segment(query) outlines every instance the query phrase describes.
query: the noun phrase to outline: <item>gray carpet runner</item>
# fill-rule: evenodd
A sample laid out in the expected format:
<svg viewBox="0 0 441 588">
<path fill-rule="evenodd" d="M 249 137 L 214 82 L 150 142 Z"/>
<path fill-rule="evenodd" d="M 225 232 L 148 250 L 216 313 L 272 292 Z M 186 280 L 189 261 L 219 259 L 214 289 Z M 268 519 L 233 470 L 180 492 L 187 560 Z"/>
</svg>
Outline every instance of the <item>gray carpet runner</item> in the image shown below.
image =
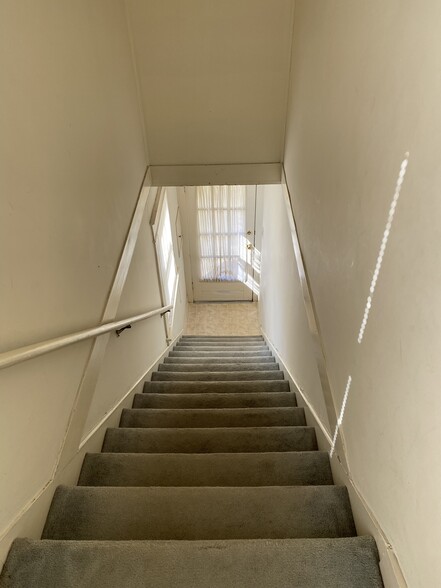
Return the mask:
<svg viewBox="0 0 441 588">
<path fill-rule="evenodd" d="M 307 426 L 303 409 L 296 406 L 296 397 L 262 337 L 183 337 L 144 386 L 144 393 L 135 395 L 132 409 L 123 410 L 119 427 L 107 430 L 101 453 L 86 455 L 77 487 L 60 486 L 55 493 L 41 540 L 17 539 L 13 544 L 0 579 L 0 588 L 233 588 L 381 588 L 377 549 L 372 537 L 357 537 L 347 490 L 333 484 L 328 454 L 318 450 L 314 428 Z"/>
</svg>

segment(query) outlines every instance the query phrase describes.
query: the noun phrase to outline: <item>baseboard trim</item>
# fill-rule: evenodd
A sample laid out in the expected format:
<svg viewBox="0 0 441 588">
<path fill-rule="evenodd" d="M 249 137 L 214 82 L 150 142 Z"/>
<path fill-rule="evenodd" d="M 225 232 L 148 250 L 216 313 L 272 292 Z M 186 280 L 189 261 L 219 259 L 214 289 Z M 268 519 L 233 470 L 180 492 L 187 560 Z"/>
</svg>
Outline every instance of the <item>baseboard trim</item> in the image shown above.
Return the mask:
<svg viewBox="0 0 441 588">
<path fill-rule="evenodd" d="M 170 343 L 167 347 L 165 352 L 161 353 L 160 355 L 135 383 L 130 389 L 102 418 L 91 430 L 81 442 L 79 447 L 80 451 L 86 443 L 94 436 L 97 431 L 105 425 L 107 421 L 112 415 L 116 411 L 129 399 L 134 395 L 136 390 L 142 382 L 144 382 L 150 373 L 156 369 L 170 349 L 175 343 L 179 337 L 182 337 L 183 329 Z"/>
<path fill-rule="evenodd" d="M 295 377 L 288 368 L 285 361 L 276 348 L 263 328 L 261 327 L 262 334 L 277 361 L 281 365 L 286 377 L 295 388 L 295 392 L 301 397 L 313 418 L 314 426 L 318 426 L 327 444 L 326 451 L 332 445 L 332 438 L 330 433 L 318 415 L 313 406 L 308 399 L 297 382 Z"/>
<path fill-rule="evenodd" d="M 183 334 L 183 329 L 171 342 L 159 356 L 154 360 L 130 389 L 109 411 L 90 432 L 84 440 L 76 453 L 63 469 L 58 472 L 53 479 L 49 480 L 20 511 L 4 531 L 0 538 L 0 572 L 13 540 L 17 537 L 39 538 L 41 534 L 56 487 L 61 484 L 73 485 L 77 482 L 85 454 L 89 452 L 100 452 L 106 430 L 109 427 L 118 426 L 121 412 L 123 408 L 129 408 L 134 395 L 138 392 L 142 392 L 143 383 L 162 361 Z"/>
<path fill-rule="evenodd" d="M 348 472 L 335 453 L 331 461 L 331 466 L 335 484 L 347 486 L 358 535 L 372 535 L 376 541 L 380 556 L 380 567 L 385 588 L 409 588 L 394 550 L 380 524 L 351 476 L 348 463 Z M 264 338 L 284 373 L 286 378 L 294 387 L 300 406 L 304 408 L 307 423 L 316 428 L 317 437 L 319 449 L 329 452 L 332 445 L 332 438 L 326 427 L 303 391 L 268 335 L 261 326 L 262 334 Z"/>
</svg>

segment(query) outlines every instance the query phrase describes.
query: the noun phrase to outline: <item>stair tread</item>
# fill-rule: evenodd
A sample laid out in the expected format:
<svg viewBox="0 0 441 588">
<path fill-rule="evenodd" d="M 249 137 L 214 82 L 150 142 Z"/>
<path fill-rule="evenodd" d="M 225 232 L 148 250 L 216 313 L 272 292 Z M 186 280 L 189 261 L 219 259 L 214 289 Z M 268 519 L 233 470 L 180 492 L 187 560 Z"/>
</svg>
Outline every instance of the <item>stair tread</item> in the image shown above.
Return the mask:
<svg viewBox="0 0 441 588">
<path fill-rule="evenodd" d="M 266 407 L 250 408 L 148 408 L 123 409 L 120 424 L 123 427 L 208 427 L 291 426 L 306 424 L 303 408 L 293 407 Z"/>
<path fill-rule="evenodd" d="M 382 588 L 382 583 L 378 565 L 378 553 L 372 537 L 352 537 L 333 539 L 239 540 L 195 541 L 139 541 L 135 542 L 115 541 L 59 541 L 22 539 L 15 541 L 3 573 L 6 588 L 28 588 L 33 585 L 42 588 L 121 588 L 126 585 L 132 588 L 169 588 L 173 586 L 188 588 L 292 588 L 338 587 L 343 588 Z"/>
<path fill-rule="evenodd" d="M 300 452 L 183 454 L 107 453 L 86 454 L 78 485 L 91 486 L 252 486 L 267 485 L 271 486 L 288 485 L 317 485 L 333 483 L 328 453 L 317 451 Z"/>
<path fill-rule="evenodd" d="M 294 392 L 270 392 L 266 393 L 262 392 L 250 393 L 217 393 L 213 392 L 173 394 L 164 392 L 160 393 L 147 392 L 134 395 L 133 408 L 148 408 L 152 407 L 163 408 L 183 407 L 194 408 L 213 407 L 220 408 L 278 406 L 296 406 L 296 398 Z"/>
<path fill-rule="evenodd" d="M 223 487 L 111 487 L 59 486 L 56 490 L 42 535 L 43 539 L 69 539 L 126 540 L 159 539 L 216 539 L 334 537 L 352 536 L 356 534 L 346 486 L 322 486 Z"/>
<path fill-rule="evenodd" d="M 205 352 L 209 351 L 222 352 L 234 352 L 234 353 L 242 351 L 243 352 L 265 352 L 270 350 L 266 345 L 238 345 L 232 344 L 234 345 L 178 345 L 174 346 L 173 351 L 184 352 Z"/>
<path fill-rule="evenodd" d="M 229 357 L 215 357 L 168 357 L 164 358 L 164 364 L 180 363 L 191 364 L 197 363 L 213 365 L 236 363 L 252 363 L 269 364 L 276 363 L 274 356 L 257 356 L 235 357 L 237 356 Z"/>
<path fill-rule="evenodd" d="M 162 428 L 158 429 L 148 428 L 109 428 L 106 433 L 103 445 L 103 452 L 126 452 L 171 453 L 177 452 L 188 453 L 287 451 L 308 451 L 317 449 L 317 442 L 314 428 L 306 426 L 296 426 L 292 427 L 260 427 L 206 428 Z"/>
<path fill-rule="evenodd" d="M 145 382 L 143 389 L 144 393 L 152 391 L 162 392 L 181 393 L 204 392 L 237 393 L 253 392 L 256 393 L 278 391 L 290 391 L 290 383 L 286 380 L 254 380 L 252 381 L 156 381 Z"/>
<path fill-rule="evenodd" d="M 284 379 L 284 371 L 270 370 L 261 369 L 263 370 L 237 371 L 205 372 L 185 372 L 173 371 L 167 372 L 157 371 L 153 372 L 151 377 L 152 381 L 196 381 L 200 380 L 209 381 L 229 381 L 252 380 L 271 380 Z"/>
<path fill-rule="evenodd" d="M 273 370 L 280 371 L 278 363 L 265 363 L 239 362 L 237 363 L 208 364 L 202 363 L 196 363 L 192 364 L 182 363 L 184 364 L 176 363 L 166 363 L 159 365 L 158 371 L 175 371 L 184 372 L 193 371 L 197 372 L 210 371 L 223 372 L 230 371 L 256 371 L 260 370 L 269 371 Z"/>
</svg>

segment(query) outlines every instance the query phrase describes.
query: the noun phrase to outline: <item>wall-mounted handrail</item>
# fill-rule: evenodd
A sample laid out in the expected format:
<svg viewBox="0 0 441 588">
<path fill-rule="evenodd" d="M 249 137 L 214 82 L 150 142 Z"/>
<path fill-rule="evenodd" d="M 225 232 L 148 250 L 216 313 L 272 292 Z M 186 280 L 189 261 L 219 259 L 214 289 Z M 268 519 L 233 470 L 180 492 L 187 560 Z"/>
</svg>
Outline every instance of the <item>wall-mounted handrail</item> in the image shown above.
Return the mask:
<svg viewBox="0 0 441 588">
<path fill-rule="evenodd" d="M 173 309 L 173 305 L 167 305 L 151 311 L 129 317 L 121 320 L 108 322 L 95 327 L 84 329 L 80 331 L 55 338 L 39 342 L 9 351 L 0 354 L 0 370 L 40 356 L 88 339 L 96 337 L 116 330 L 131 324 L 145 320 Z"/>
</svg>

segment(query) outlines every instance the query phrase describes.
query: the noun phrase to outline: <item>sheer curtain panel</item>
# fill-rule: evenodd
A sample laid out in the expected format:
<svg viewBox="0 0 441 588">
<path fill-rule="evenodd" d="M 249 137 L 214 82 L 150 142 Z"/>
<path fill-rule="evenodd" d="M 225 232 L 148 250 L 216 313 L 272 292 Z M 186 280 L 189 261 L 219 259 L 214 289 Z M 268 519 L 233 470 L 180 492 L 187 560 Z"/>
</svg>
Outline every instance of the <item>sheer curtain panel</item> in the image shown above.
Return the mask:
<svg viewBox="0 0 441 588">
<path fill-rule="evenodd" d="M 219 282 L 232 281 L 242 281 L 244 276 L 244 238 L 246 230 L 246 186 L 202 186 L 197 188 L 197 220 L 200 266 L 200 281 L 215 281 Z"/>
</svg>

